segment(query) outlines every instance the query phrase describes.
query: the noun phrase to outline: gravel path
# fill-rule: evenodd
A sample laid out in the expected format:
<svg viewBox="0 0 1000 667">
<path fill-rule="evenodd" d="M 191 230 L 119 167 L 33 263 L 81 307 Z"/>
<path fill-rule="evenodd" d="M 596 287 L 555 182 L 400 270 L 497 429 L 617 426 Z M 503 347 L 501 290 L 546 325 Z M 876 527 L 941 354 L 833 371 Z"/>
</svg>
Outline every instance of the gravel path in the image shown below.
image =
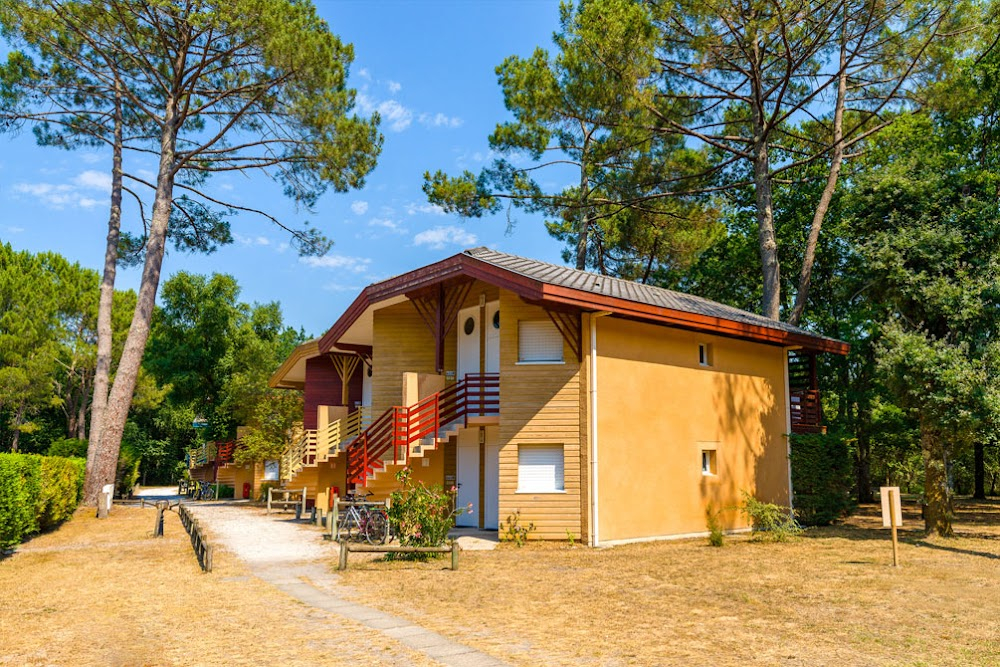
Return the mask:
<svg viewBox="0 0 1000 667">
<path fill-rule="evenodd" d="M 290 519 L 288 514 L 266 515 L 263 509 L 252 508 L 228 501 L 187 504 L 191 511 L 208 530 L 208 539 L 248 563 L 253 573 L 304 604 L 333 613 L 382 633 L 388 641 L 395 641 L 439 663 L 453 667 L 500 667 L 507 664 L 491 656 L 454 641 L 406 620 L 349 600 L 344 587 L 337 576 L 329 572 L 325 564 L 333 561 L 337 555 L 337 544 L 322 540 L 322 529 Z"/>
</svg>

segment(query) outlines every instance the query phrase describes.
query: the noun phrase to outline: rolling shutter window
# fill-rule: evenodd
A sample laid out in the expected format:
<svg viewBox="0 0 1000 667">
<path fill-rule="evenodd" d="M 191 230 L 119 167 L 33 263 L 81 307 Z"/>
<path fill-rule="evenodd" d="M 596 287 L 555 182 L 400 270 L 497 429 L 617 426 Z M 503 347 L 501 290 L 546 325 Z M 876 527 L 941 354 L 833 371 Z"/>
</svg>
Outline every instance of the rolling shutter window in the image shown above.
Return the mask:
<svg viewBox="0 0 1000 667">
<path fill-rule="evenodd" d="M 563 339 L 555 325 L 549 321 L 518 321 L 519 362 L 563 362 Z"/>
<path fill-rule="evenodd" d="M 564 481 L 564 456 L 563 445 L 518 445 L 518 492 L 560 492 L 565 490 Z"/>
</svg>

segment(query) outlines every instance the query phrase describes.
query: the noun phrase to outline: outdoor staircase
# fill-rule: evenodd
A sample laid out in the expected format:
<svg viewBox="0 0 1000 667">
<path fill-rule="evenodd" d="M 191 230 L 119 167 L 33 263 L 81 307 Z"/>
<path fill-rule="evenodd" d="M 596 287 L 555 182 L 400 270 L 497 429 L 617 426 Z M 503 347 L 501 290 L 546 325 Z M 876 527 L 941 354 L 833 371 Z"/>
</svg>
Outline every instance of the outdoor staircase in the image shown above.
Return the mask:
<svg viewBox="0 0 1000 667">
<path fill-rule="evenodd" d="M 365 487 L 375 477 L 410 464 L 411 459 L 425 456 L 456 435 L 460 429 L 469 425 L 470 418 L 495 416 L 499 414 L 499 374 L 468 374 L 462 380 L 407 407 L 391 407 L 347 445 L 347 484 Z"/>
<path fill-rule="evenodd" d="M 331 422 L 323 429 L 312 429 L 303 431 L 284 451 L 281 458 L 282 482 L 290 488 L 308 487 L 314 494 L 318 484 L 319 466 L 337 457 L 346 449 L 346 445 L 359 435 L 371 422 L 371 411 L 369 407 L 362 406 L 345 417 Z"/>
</svg>

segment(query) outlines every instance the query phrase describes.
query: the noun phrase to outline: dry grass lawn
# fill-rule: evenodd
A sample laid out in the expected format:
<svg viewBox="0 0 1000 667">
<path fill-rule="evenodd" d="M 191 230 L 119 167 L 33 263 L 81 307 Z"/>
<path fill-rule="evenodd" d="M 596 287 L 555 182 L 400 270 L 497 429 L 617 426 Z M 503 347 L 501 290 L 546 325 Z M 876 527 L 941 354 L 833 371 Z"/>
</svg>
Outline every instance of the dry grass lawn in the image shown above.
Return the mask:
<svg viewBox="0 0 1000 667">
<path fill-rule="evenodd" d="M 599 550 L 541 543 L 520 549 L 505 546 L 494 552 L 463 552 L 459 572 L 444 570 L 441 562 L 429 564 L 354 562 L 343 578 L 368 603 L 411 618 L 446 635 L 523 665 L 869 665 L 1000 665 L 1000 502 L 961 504 L 956 540 L 926 539 L 915 530 L 902 530 L 901 569 L 892 569 L 888 529 L 882 529 L 874 507 L 864 509 L 844 526 L 811 530 L 791 544 L 753 544 L 746 538 L 730 538 L 722 549 L 708 547 L 705 540 L 640 544 Z M 914 529 L 921 525 L 917 513 L 908 511 L 904 527 Z"/>
<path fill-rule="evenodd" d="M 59 529 L 25 543 L 15 555 L 0 561 L 0 665 L 136 666 L 141 665 L 298 665 L 433 664 L 426 658 L 355 624 L 302 605 L 249 574 L 238 561 L 216 549 L 214 573 L 202 574 L 176 514 L 168 513 L 164 539 L 151 539 L 155 509 L 116 508 L 109 519 L 99 522 L 90 510 L 83 510 Z"/>
</svg>

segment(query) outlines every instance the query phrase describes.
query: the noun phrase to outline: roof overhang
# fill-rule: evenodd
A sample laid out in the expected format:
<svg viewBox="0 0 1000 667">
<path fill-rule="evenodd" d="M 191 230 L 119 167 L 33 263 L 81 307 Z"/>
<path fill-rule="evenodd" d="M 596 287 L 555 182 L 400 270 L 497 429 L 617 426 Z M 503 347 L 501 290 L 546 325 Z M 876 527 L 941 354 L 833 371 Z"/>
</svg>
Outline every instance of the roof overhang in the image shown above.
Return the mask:
<svg viewBox="0 0 1000 667">
<path fill-rule="evenodd" d="M 267 384 L 272 388 L 304 390 L 306 374 L 306 360 L 320 355 L 319 339 L 313 339 L 298 346 L 272 375 Z"/>
<path fill-rule="evenodd" d="M 319 351 L 325 353 L 342 343 L 346 346 L 372 346 L 373 314 L 377 309 L 405 301 L 406 295 L 437 284 L 463 277 L 475 279 L 512 291 L 526 301 L 542 305 L 579 308 L 585 311 L 606 311 L 618 316 L 670 326 L 775 345 L 846 355 L 850 348 L 849 344 L 833 339 L 667 308 L 544 282 L 489 263 L 466 254 L 462 253 L 438 262 L 366 287 L 328 332 L 319 339 Z"/>
</svg>

